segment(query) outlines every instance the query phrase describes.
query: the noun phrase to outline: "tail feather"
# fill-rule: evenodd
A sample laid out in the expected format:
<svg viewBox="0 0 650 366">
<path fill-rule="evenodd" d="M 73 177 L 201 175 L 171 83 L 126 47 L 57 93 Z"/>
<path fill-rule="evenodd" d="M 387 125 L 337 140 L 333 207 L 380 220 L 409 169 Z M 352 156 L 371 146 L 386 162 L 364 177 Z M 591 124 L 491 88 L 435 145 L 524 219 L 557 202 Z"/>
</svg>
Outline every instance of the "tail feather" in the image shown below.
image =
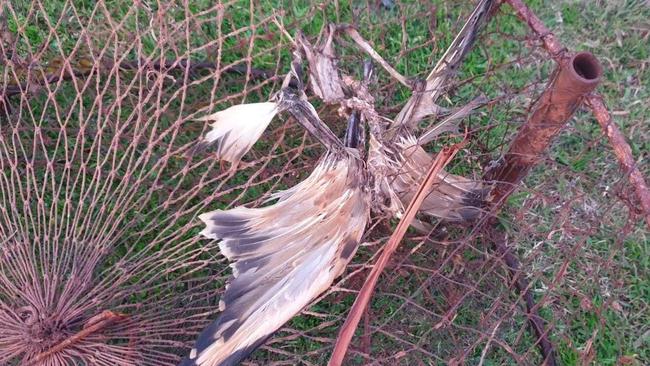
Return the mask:
<svg viewBox="0 0 650 366">
<path fill-rule="evenodd" d="M 214 239 L 219 239 L 222 252 L 232 263 L 233 275 L 220 302 L 221 313 L 218 319 L 202 332 L 184 365 L 211 366 L 233 365 L 239 363 L 276 331 L 329 286 L 344 269 L 358 245 L 368 219 L 368 201 L 361 184 L 349 179 L 351 172 L 359 174 L 361 162 L 350 156 L 328 154 L 307 179 L 288 190 L 277 194 L 278 201 L 272 205 L 260 208 L 239 207 L 225 211 L 218 210 L 199 216 L 207 224 L 201 235 Z"/>
</svg>

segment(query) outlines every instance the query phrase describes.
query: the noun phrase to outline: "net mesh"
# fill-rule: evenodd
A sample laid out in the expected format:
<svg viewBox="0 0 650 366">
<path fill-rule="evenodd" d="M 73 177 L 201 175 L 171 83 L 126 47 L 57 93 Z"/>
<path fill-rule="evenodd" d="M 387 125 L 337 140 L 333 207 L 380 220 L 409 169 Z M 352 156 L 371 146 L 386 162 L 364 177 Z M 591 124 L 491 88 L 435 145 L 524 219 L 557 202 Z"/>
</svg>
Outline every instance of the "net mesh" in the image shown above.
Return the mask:
<svg viewBox="0 0 650 366">
<path fill-rule="evenodd" d="M 324 150 L 288 116 L 275 121 L 236 170 L 216 160 L 210 150 L 190 156 L 188 152 L 208 126 L 194 119 L 233 104 L 266 100 L 279 88 L 291 62 L 291 45 L 282 28 L 292 34 L 301 29 L 313 43 L 329 22 L 353 24 L 383 57 L 407 77 L 425 77 L 472 9 L 473 2 L 300 2 L 233 1 L 214 5 L 211 1 L 135 2 L 116 0 L 53 1 L 0 2 L 0 68 L 3 86 L 0 109 L 0 364 L 30 362 L 47 365 L 94 364 L 175 365 L 188 351 L 198 332 L 218 315 L 218 299 L 231 272 L 214 241 L 200 239 L 198 213 L 245 204 L 257 206 L 274 191 L 291 187 L 308 175 Z M 551 341 L 562 363 L 591 362 L 598 344 L 611 345 L 618 356 L 625 356 L 636 336 L 616 327 L 623 320 L 647 331 L 647 293 L 639 277 L 648 267 L 627 258 L 644 255 L 647 239 L 633 193 L 591 115 L 582 109 L 498 215 L 505 240 L 522 261 L 519 276 L 526 278 Z M 350 348 L 345 364 L 539 364 L 538 339 L 529 331 L 523 297 L 515 289 L 502 255 L 492 249 L 491 239 L 473 228 L 433 222 L 430 236 L 410 232 L 388 265 Z M 531 104 L 541 92 L 554 66 L 537 40 L 506 6 L 500 7 L 440 103 L 447 107 L 461 106 L 483 93 L 491 103 L 463 121 L 469 132 L 469 142 L 447 170 L 477 180 L 491 163 L 504 153 L 516 129 L 525 121 Z M 250 364 L 325 365 L 343 321 L 377 254 L 397 223 L 392 218 L 374 217 L 348 270 L 326 294 L 290 322 L 249 359 Z M 371 88 L 379 114 L 393 118 L 411 92 L 379 69 Z M 335 40 L 341 69 L 359 79 L 364 55 L 345 36 Z M 346 122 L 337 109 L 313 100 L 322 119 L 341 137 Z M 427 146 L 431 153 L 462 138 L 452 133 Z M 99 318 L 108 324 L 85 334 Z M 61 348 L 61 341 L 81 334 L 73 343 Z M 648 361 L 648 353 L 639 350 L 636 359 Z M 436 122 L 425 120 L 422 129 Z"/>
</svg>

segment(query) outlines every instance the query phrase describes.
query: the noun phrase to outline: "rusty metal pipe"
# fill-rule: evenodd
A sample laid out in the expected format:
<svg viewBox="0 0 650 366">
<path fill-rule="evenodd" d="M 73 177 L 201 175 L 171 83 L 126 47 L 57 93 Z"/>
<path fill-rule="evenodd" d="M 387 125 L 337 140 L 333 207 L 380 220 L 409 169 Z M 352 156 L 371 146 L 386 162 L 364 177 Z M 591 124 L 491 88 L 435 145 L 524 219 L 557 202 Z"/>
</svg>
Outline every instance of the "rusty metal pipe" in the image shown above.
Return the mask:
<svg viewBox="0 0 650 366">
<path fill-rule="evenodd" d="M 586 96 L 594 90 L 599 83 L 602 75 L 602 68 L 595 56 L 588 52 L 580 52 L 560 60 L 551 80 L 543 93 L 533 107 L 527 121 L 521 128 L 511 144 L 508 152 L 500 162 L 486 173 L 485 179 L 494 183 L 490 201 L 499 206 L 527 174 L 531 168 L 537 164 L 555 136 L 559 133 L 573 115 Z"/>
<path fill-rule="evenodd" d="M 590 106 L 604 133 L 607 137 L 621 166 L 625 173 L 629 175 L 629 179 L 635 190 L 636 194 L 640 201 L 646 221 L 648 227 L 650 228 L 650 190 L 646 184 L 644 177 L 636 163 L 630 147 L 620 129 L 612 119 L 601 96 L 594 94 L 587 97 L 587 102 Z M 562 59 L 566 50 L 564 47 L 554 35 L 534 13 L 520 0 L 505 0 L 514 10 L 516 15 L 523 21 L 528 24 L 530 28 L 543 42 L 544 46 L 554 60 Z"/>
</svg>

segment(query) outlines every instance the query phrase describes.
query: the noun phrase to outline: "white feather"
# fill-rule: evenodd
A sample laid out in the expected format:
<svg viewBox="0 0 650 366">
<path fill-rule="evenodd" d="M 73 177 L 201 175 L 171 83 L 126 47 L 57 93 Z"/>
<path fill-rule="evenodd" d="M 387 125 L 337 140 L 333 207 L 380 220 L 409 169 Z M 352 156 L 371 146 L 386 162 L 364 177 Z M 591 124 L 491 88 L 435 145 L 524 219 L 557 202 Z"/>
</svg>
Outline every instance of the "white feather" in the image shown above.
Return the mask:
<svg viewBox="0 0 650 366">
<path fill-rule="evenodd" d="M 232 163 L 240 160 L 243 155 L 250 150 L 253 145 L 260 137 L 271 121 L 278 112 L 277 103 L 269 102 L 262 103 L 240 104 L 201 118 L 197 120 L 204 121 L 214 121 L 211 125 L 212 129 L 206 134 L 203 140 L 208 143 L 218 142 L 218 158 L 228 161 Z"/>
</svg>

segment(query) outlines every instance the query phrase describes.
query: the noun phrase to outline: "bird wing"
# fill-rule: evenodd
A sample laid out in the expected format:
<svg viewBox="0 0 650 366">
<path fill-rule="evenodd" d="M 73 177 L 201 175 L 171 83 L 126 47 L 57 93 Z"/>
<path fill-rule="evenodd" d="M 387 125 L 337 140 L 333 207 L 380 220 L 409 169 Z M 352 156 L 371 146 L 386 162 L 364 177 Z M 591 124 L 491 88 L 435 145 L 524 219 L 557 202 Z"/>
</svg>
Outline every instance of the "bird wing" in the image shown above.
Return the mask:
<svg viewBox="0 0 650 366">
<path fill-rule="evenodd" d="M 420 207 L 420 212 L 450 221 L 474 221 L 481 212 L 482 202 L 485 196 L 486 191 L 482 186 L 481 182 L 471 180 L 461 176 L 451 174 L 442 170 L 438 175 L 439 183 L 433 186 L 430 192 Z M 417 187 L 427 173 L 428 169 L 433 162 L 433 157 L 422 148 L 416 141 L 413 136 L 401 138 L 398 142 L 398 147 L 400 151 L 402 166 L 397 175 L 392 182 L 392 187 L 404 205 L 408 205 L 415 193 Z"/>
<path fill-rule="evenodd" d="M 278 201 L 272 205 L 260 208 L 239 207 L 225 211 L 217 210 L 200 216 L 207 226 L 201 233 L 206 237 L 220 240 L 220 250 L 232 263 L 233 277 L 220 301 L 221 316 L 202 332 L 184 365 L 221 366 L 237 364 L 315 298 L 329 287 L 342 272 L 357 248 L 368 219 L 368 203 L 359 178 L 360 162 L 354 157 L 328 154 L 306 180 L 287 190 L 273 195 Z"/>
<path fill-rule="evenodd" d="M 444 90 L 449 79 L 456 74 L 465 56 L 471 49 L 480 31 L 487 22 L 491 8 L 499 1 L 493 0 L 480 0 L 457 35 L 426 79 L 424 90 L 413 95 L 402 109 L 393 122 L 394 127 L 405 125 L 412 129 L 420 120 L 428 115 L 437 114 L 439 108 L 435 103 Z"/>
<path fill-rule="evenodd" d="M 239 161 L 244 154 L 250 150 L 255 143 L 260 137 L 271 121 L 278 112 L 278 103 L 268 102 L 262 103 L 255 103 L 235 105 L 224 110 L 199 118 L 198 121 L 212 121 L 211 130 L 200 140 L 200 145 L 209 145 L 216 144 L 218 157 L 232 163 Z"/>
</svg>

